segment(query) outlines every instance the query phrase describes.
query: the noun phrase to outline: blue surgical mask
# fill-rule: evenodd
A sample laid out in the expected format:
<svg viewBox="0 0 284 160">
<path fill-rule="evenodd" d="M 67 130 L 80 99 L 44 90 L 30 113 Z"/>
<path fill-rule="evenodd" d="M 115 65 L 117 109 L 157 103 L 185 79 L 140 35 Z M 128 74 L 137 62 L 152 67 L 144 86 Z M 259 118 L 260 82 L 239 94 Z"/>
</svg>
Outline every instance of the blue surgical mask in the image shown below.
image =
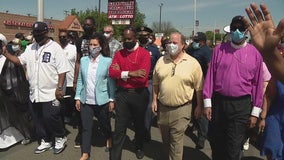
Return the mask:
<svg viewBox="0 0 284 160">
<path fill-rule="evenodd" d="M 12 45 L 12 49 L 15 53 L 16 52 L 20 50 L 20 46 L 18 45 Z"/>
<path fill-rule="evenodd" d="M 193 42 L 192 45 L 193 49 L 199 49 L 200 48 L 199 43 L 195 42 Z"/>
<path fill-rule="evenodd" d="M 231 33 L 231 38 L 233 42 L 240 43 L 245 37 L 246 39 L 245 33 L 240 31 L 239 30 L 239 29 L 234 30 L 236 31 L 231 31 L 230 35 Z"/>
</svg>

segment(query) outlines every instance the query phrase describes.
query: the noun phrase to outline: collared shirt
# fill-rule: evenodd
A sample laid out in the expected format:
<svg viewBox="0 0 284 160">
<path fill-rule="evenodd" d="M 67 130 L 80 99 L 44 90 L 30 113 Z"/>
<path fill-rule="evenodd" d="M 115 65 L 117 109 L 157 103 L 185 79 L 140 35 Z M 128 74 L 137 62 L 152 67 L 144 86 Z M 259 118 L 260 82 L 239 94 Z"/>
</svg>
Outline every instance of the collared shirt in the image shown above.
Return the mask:
<svg viewBox="0 0 284 160">
<path fill-rule="evenodd" d="M 68 61 L 68 64 L 69 72 L 66 73 L 67 88 L 68 87 L 73 87 L 74 72 L 75 68 L 75 64 L 77 53 L 76 46 L 68 43 L 66 47 L 65 45 L 65 48 L 63 48 L 65 55 Z"/>
<path fill-rule="evenodd" d="M 96 99 L 95 88 L 96 80 L 97 70 L 99 62 L 99 58 L 102 56 L 100 54 L 95 60 L 94 62 L 93 58 L 89 64 L 88 71 L 87 87 L 86 88 L 87 92 L 86 97 L 86 103 L 88 104 L 95 105 L 97 104 Z"/>
<path fill-rule="evenodd" d="M 122 45 L 119 41 L 112 37 L 109 42 L 110 53 L 110 57 L 112 57 L 113 58 L 116 52 L 123 48 Z"/>
<path fill-rule="evenodd" d="M 55 91 L 57 87 L 58 81 L 58 74 L 65 73 L 69 71 L 68 67 L 68 63 L 65 55 L 63 50 L 59 44 L 51 40 L 46 44 L 40 47 L 36 42 L 28 46 L 27 47 L 24 53 L 22 53 L 19 57 L 21 64 L 26 66 L 29 84 L 30 84 L 30 100 L 33 102 L 46 102 L 51 101 L 55 99 Z"/>
<path fill-rule="evenodd" d="M 184 104 L 187 102 L 191 101 L 193 96 L 194 90 L 198 91 L 202 90 L 203 84 L 203 77 L 202 70 L 200 65 L 196 59 L 188 55 L 184 52 L 184 56 L 180 61 L 176 63 L 171 59 L 170 55 L 166 55 L 158 60 L 154 69 L 153 76 L 153 86 L 158 85 L 159 87 L 158 99 L 163 105 L 172 106 L 179 106 Z"/>
<path fill-rule="evenodd" d="M 148 87 L 148 77 L 151 64 L 150 65 L 151 61 L 149 51 L 137 45 L 139 44 L 137 43 L 135 48 L 137 48 L 132 51 L 128 51 L 127 49 L 122 49 L 117 52 L 114 57 L 111 65 L 109 69 L 109 73 L 111 78 L 116 79 L 118 87 L 129 88 L 143 88 Z M 123 73 L 127 73 L 128 75 L 128 71 L 135 71 L 140 69 L 144 69 L 146 71 L 146 75 L 144 78 L 136 77 L 125 77 L 124 78 Z M 118 64 L 120 69 L 118 70 L 117 70 L 112 67 L 114 64 Z"/>
<path fill-rule="evenodd" d="M 204 99 L 204 103 L 205 107 L 211 107 L 211 99 L 213 92 L 217 92 L 223 96 L 234 97 L 238 97 L 246 95 L 251 95 L 254 107 L 251 114 L 258 117 L 261 110 L 263 97 L 263 68 L 262 64 L 263 60 L 260 54 L 256 48 L 250 44 L 246 43 L 242 46 L 235 46 L 230 43 L 232 42 L 228 42 L 220 45 L 214 48 L 213 54 L 207 74 L 205 80 L 203 92 Z"/>
</svg>

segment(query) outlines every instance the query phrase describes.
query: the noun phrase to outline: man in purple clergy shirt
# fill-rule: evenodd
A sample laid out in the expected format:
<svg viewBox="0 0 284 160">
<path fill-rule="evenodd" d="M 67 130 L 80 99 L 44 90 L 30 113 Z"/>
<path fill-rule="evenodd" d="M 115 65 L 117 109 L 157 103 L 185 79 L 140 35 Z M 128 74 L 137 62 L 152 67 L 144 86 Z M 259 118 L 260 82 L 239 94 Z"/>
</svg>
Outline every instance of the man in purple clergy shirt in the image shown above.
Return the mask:
<svg viewBox="0 0 284 160">
<path fill-rule="evenodd" d="M 209 127 L 208 136 L 212 151 L 212 160 L 239 160 L 242 147 L 245 138 L 245 134 L 247 127 L 254 127 L 261 111 L 263 95 L 263 80 L 262 59 L 261 55 L 255 47 L 246 42 L 246 34 L 247 28 L 243 20 L 244 16 L 237 16 L 232 19 L 230 29 L 231 41 L 219 45 L 214 48 L 212 57 L 205 80 L 203 93 L 204 99 L 205 114 L 209 121 Z"/>
</svg>

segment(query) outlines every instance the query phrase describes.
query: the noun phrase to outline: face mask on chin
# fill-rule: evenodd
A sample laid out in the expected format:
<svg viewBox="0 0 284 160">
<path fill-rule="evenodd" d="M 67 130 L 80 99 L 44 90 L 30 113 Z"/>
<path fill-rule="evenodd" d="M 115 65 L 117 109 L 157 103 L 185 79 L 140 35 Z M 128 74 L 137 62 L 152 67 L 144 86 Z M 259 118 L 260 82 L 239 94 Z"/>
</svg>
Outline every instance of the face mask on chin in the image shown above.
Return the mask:
<svg viewBox="0 0 284 160">
<path fill-rule="evenodd" d="M 123 43 L 123 47 L 128 50 L 131 50 L 135 47 L 136 43 L 135 41 L 131 41 L 129 42 L 125 42 Z"/>
<path fill-rule="evenodd" d="M 168 53 L 173 56 L 177 55 L 178 53 L 178 45 L 176 44 L 170 43 L 169 45 L 168 43 L 167 50 L 168 48 Z"/>
</svg>

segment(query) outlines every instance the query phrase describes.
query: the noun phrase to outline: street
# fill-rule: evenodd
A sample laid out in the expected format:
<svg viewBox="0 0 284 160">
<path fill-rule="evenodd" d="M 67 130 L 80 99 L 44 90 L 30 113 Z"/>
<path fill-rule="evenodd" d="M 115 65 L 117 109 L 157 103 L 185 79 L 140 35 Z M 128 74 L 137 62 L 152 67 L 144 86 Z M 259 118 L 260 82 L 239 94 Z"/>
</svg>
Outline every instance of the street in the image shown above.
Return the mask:
<svg viewBox="0 0 284 160">
<path fill-rule="evenodd" d="M 38 146 L 36 142 L 33 142 L 27 145 L 16 144 L 8 149 L 4 150 L 0 150 L 0 160 L 64 160 L 80 160 L 81 150 L 77 148 L 74 148 L 74 141 L 77 131 L 72 126 L 66 125 L 66 128 L 68 132 L 68 140 L 67 145 L 64 151 L 58 155 L 54 155 L 52 150 L 39 154 L 34 154 L 34 149 Z M 184 139 L 184 147 L 183 160 L 210 160 L 211 150 L 208 141 L 207 141 L 204 149 L 200 150 L 194 149 L 195 145 L 193 141 L 196 139 L 196 131 L 194 131 L 193 134 L 188 132 Z M 153 126 L 151 131 L 152 135 L 152 141 L 145 144 L 144 149 L 145 155 L 143 160 L 161 160 L 162 148 L 161 138 L 160 133 L 158 128 Z M 98 131 L 96 126 L 94 126 L 93 141 L 92 143 L 91 160 L 108 160 L 109 158 L 108 152 L 105 152 L 105 143 L 103 135 Z M 122 155 L 122 160 L 134 160 L 136 159 L 134 147 L 133 143 L 130 141 L 133 139 L 134 133 L 131 129 L 128 129 L 127 132 L 128 137 L 126 141 Z M 249 150 L 244 152 L 244 156 L 241 160 L 265 160 L 265 157 L 259 156 L 259 151 L 251 144 Z M 114 122 L 112 118 L 112 126 Z"/>
</svg>

